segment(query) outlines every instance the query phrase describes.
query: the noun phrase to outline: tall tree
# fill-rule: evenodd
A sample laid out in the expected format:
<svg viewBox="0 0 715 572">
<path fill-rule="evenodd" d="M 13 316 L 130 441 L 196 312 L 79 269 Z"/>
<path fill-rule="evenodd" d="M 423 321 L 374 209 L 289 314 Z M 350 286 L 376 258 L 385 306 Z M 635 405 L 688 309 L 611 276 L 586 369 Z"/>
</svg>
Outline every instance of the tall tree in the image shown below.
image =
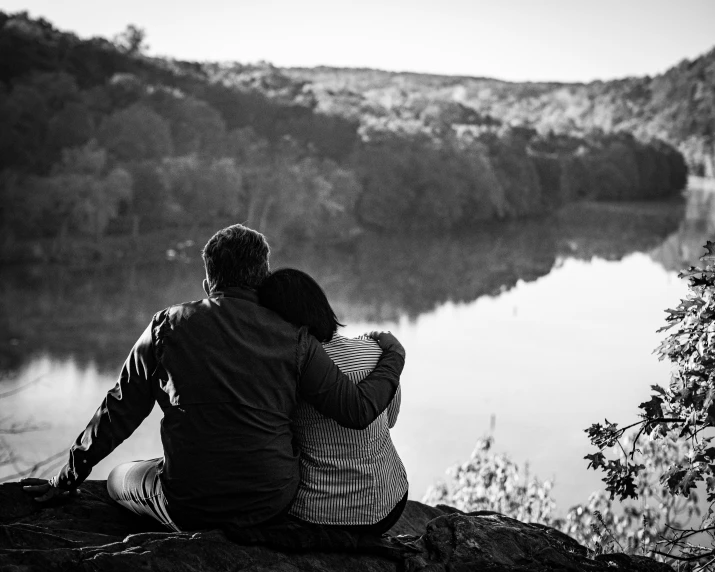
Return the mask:
<svg viewBox="0 0 715 572">
<path fill-rule="evenodd" d="M 146 41 L 146 31 L 142 28 L 138 27 L 133 24 L 128 24 L 124 31 L 115 36 L 113 40 L 118 49 L 129 55 L 137 55 L 145 53 L 149 47 Z"/>
</svg>

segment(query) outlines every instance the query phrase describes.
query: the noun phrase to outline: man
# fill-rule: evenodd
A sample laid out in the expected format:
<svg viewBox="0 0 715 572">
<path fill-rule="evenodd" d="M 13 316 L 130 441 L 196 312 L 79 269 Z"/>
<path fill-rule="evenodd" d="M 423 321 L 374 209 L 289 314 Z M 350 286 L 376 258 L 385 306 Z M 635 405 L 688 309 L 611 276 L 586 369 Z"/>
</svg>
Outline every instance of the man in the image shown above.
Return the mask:
<svg viewBox="0 0 715 572">
<path fill-rule="evenodd" d="M 371 375 L 356 385 L 339 371 L 316 339 L 259 305 L 255 289 L 269 273 L 269 247 L 262 234 L 238 224 L 216 232 L 203 249 L 206 299 L 172 306 L 156 314 L 131 351 L 117 382 L 69 451 L 69 461 L 51 481 L 27 479 L 25 489 L 43 501 L 75 489 L 87 478 L 92 468 L 132 433 L 158 402 L 164 413 L 161 430 L 164 458 L 124 464 L 114 469 L 108 480 L 109 495 L 132 511 L 156 518 L 170 528 L 187 530 L 230 525 L 243 527 L 280 520 L 287 511 L 298 486 L 297 452 L 293 449 L 290 421 L 298 396 L 347 428 L 365 429 L 388 406 L 398 386 L 405 355 L 401 344 L 388 332 L 376 336 L 384 353 Z"/>
</svg>

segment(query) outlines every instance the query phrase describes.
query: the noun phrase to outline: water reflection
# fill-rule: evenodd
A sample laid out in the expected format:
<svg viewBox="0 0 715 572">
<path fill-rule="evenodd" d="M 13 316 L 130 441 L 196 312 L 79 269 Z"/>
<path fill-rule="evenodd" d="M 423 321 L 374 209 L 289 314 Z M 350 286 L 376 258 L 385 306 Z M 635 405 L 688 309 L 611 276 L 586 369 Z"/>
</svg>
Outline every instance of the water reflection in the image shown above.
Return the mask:
<svg viewBox="0 0 715 572">
<path fill-rule="evenodd" d="M 485 226 L 464 237 L 415 236 L 406 238 L 366 235 L 351 247 L 340 249 L 302 245 L 275 252 L 273 266 L 290 265 L 300 267 L 316 276 L 343 319 L 382 322 L 398 320 L 404 316 L 414 319 L 447 301 L 468 302 L 512 288 L 519 281 L 532 281 L 549 273 L 559 259 L 598 257 L 615 261 L 629 253 L 652 249 L 677 228 L 680 205 L 598 205 L 577 207 L 550 219 Z M 0 371 L 18 371 L 33 355 L 46 354 L 56 358 L 72 358 L 79 364 L 95 364 L 99 370 L 114 372 L 155 312 L 175 302 L 201 298 L 203 271 L 198 253 L 189 263 L 177 262 L 146 266 L 139 263 L 86 269 L 54 266 L 7 266 L 0 277 L 2 300 Z"/>
<path fill-rule="evenodd" d="M 116 380 L 114 376 L 100 372 L 93 363 L 81 364 L 75 359 L 55 359 L 45 354 L 36 357 L 22 368 L 14 381 L 7 380 L 0 385 L 0 401 L 6 414 L 0 415 L 0 430 L 14 427 L 18 431 L 8 435 L 0 431 L 0 475 L 6 478 L 16 475 L 26 475 L 27 471 L 35 468 L 35 475 L 52 476 L 66 460 L 66 451 Z M 162 412 L 157 406 L 150 416 L 127 442 L 95 469 L 92 478 L 105 478 L 120 456 L 126 460 L 160 456 L 159 422 Z"/>
<path fill-rule="evenodd" d="M 711 184 L 709 187 L 704 185 L 700 188 L 692 188 L 689 192 L 684 216 L 676 232 L 671 235 L 651 253 L 652 257 L 668 269 L 677 272 L 695 263 L 704 253 L 703 247 L 706 239 L 715 240 L 715 185 Z"/>
<path fill-rule="evenodd" d="M 567 259 L 546 276 L 530 283 L 519 282 L 514 288 L 495 297 L 484 297 L 467 304 L 448 303 L 410 323 L 404 320 L 393 329 L 408 348 L 408 364 L 404 372 L 403 416 L 394 433 L 394 440 L 406 465 L 414 491 L 422 490 L 441 476 L 446 467 L 469 456 L 475 437 L 487 431 L 491 414 L 496 416 L 496 445 L 522 463 L 528 460 L 532 471 L 543 478 L 556 477 L 554 496 L 563 508 L 584 500 L 590 492 L 600 487 L 599 475 L 587 469 L 582 457 L 591 451 L 583 429 L 592 423 L 607 418 L 621 423 L 634 418 L 652 383 L 667 383 L 669 366 L 651 355 L 660 338 L 655 332 L 663 320 L 663 310 L 684 294 L 684 284 L 644 254 L 632 254 L 619 261 Z"/>
<path fill-rule="evenodd" d="M 315 275 L 328 292 L 330 300 L 340 308 L 339 315 L 348 320 L 395 321 L 404 316 L 414 319 L 446 302 L 470 302 L 482 296 L 497 294 L 511 288 L 520 281 L 532 281 L 549 273 L 558 260 L 567 258 L 619 260 L 629 253 L 647 251 L 657 246 L 670 233 L 676 229 L 683 212 L 682 203 L 673 202 L 654 204 L 575 205 L 551 218 L 479 227 L 467 236 L 441 237 L 428 234 L 406 238 L 366 236 L 351 249 L 341 252 L 313 248 L 295 248 L 276 257 L 277 265 L 292 263 Z"/>
<path fill-rule="evenodd" d="M 335 249 L 295 245 L 275 252 L 272 264 L 298 266 L 313 274 L 326 289 L 341 319 L 349 323 L 348 334 L 389 326 L 408 347 L 403 410 L 393 436 L 410 474 L 412 496 L 416 498 L 451 464 L 468 456 L 476 437 L 488 429 L 491 414 L 497 416 L 497 446 L 530 465 L 543 478 L 557 476 L 555 495 L 564 508 L 600 486 L 596 473 L 587 473 L 582 458 L 588 447 L 582 428 L 606 415 L 618 421 L 631 419 L 650 384 L 667 380 L 667 367 L 651 355 L 665 308 L 677 303 L 685 288 L 670 270 L 698 243 L 713 229 L 696 225 L 707 199 L 703 196 L 682 223 L 683 206 L 676 203 L 644 205 L 581 205 L 546 220 L 483 227 L 464 237 L 417 236 L 404 239 L 368 235 L 350 247 Z M 99 404 L 130 348 L 156 311 L 174 302 L 203 297 L 199 256 L 188 262 L 149 266 L 134 264 L 88 270 L 51 267 L 11 267 L 1 272 L 3 349 L 0 353 L 0 429 L 14 424 L 47 425 L 30 432 L 1 436 L 0 451 L 12 451 L 16 458 L 0 458 L 0 479 L 66 449 Z M 157 408 L 134 436 L 93 471 L 93 478 L 103 478 L 115 463 L 160 454 Z M 52 472 L 59 460 L 40 466 L 37 473 Z"/>
<path fill-rule="evenodd" d="M 95 364 L 102 371 L 116 371 L 128 352 L 155 312 L 176 301 L 202 298 L 201 265 L 196 261 L 192 264 L 166 264 L 149 266 L 137 264 L 92 268 L 70 268 L 58 266 L 13 266 L 5 268 L 0 279 L 2 295 L 2 329 L 3 349 L 0 353 L 0 368 L 6 372 L 19 369 L 33 356 L 46 354 L 54 358 L 71 358 L 81 365 Z"/>
</svg>

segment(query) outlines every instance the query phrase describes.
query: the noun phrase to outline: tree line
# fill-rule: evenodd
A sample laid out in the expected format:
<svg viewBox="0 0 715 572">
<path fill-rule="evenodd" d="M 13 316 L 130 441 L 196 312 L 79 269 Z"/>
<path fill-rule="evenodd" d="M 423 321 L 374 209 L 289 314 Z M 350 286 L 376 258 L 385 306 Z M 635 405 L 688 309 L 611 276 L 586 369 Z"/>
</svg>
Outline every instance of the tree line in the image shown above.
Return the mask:
<svg viewBox="0 0 715 572">
<path fill-rule="evenodd" d="M 664 197 L 684 188 L 687 172 L 682 156 L 663 142 L 643 143 L 624 133 L 611 135 L 596 132 L 580 138 L 501 126 L 476 135 L 434 137 L 386 132 L 361 137 L 356 121 L 317 112 L 312 106 L 276 101 L 259 92 L 210 80 L 203 66 L 147 58 L 140 53 L 141 39 L 134 27 L 123 41 L 83 40 L 24 14 L 0 14 L 0 125 L 0 186 L 4 240 L 52 237 L 60 244 L 73 233 L 100 239 L 108 233 L 137 235 L 150 229 L 206 224 L 227 219 L 245 222 L 275 237 L 314 240 L 346 240 L 365 229 L 401 233 L 425 230 L 469 231 L 485 221 L 508 219 L 545 213 L 571 201 L 585 199 L 638 199 Z"/>
</svg>

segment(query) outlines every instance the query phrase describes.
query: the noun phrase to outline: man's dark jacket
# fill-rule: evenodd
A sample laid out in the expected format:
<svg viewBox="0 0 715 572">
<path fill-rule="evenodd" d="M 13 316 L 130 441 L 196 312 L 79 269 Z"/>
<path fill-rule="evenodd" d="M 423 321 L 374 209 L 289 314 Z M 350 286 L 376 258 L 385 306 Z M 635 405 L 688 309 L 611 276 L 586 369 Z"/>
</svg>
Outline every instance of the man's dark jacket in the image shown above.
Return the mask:
<svg viewBox="0 0 715 572">
<path fill-rule="evenodd" d="M 290 421 L 298 396 L 349 429 L 366 428 L 388 405 L 397 388 L 404 361 L 404 350 L 398 345 L 386 349 L 372 374 L 356 385 L 340 372 L 314 337 L 282 320 L 278 315 L 258 304 L 255 292 L 234 286 L 212 294 L 208 299 L 177 305 L 157 313 L 130 353 L 116 384 L 70 450 L 68 462 L 60 472 L 58 486 L 64 490 L 78 486 L 96 465 L 136 429 L 158 401 L 165 415 L 160 426 L 165 459 L 160 478 L 171 516 L 181 528 L 192 529 L 231 523 L 242 527 L 263 522 L 281 513 L 291 502 L 299 482 L 297 451 L 293 448 Z"/>
</svg>

